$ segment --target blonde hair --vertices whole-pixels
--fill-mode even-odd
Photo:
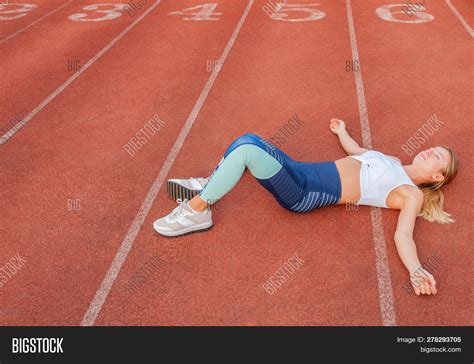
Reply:
[[[423,183],[418,185],[424,194],[424,200],[421,212],[417,215],[431,222],[436,222],[442,224],[452,223],[455,221],[452,216],[452,215],[443,210],[444,199],[444,195],[441,189],[441,187],[451,182],[455,177],[457,173],[459,165],[459,160],[451,149],[443,147],[445,149],[450,153],[451,161],[447,168],[442,173],[445,178],[441,181],[437,182]]]

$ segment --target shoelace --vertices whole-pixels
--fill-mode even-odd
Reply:
[[[179,198],[178,197],[177,201],[179,204],[179,206],[174,209],[171,213],[169,219],[172,222],[178,221],[180,217],[183,216],[186,211],[184,208],[188,200],[186,199],[182,200]]]

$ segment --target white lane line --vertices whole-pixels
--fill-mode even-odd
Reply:
[[[371,207],[371,218],[373,233],[374,248],[376,256],[376,265],[378,284],[380,308],[381,312],[382,320],[384,326],[396,326],[396,318],[390,274],[387,258],[386,245],[380,208]],[[359,56],[353,18],[350,0],[346,0],[346,5],[353,60],[359,60],[359,71],[354,73],[359,107],[360,119],[364,148],[372,149],[371,135],[364,90],[360,66],[361,64]]]
[[[474,31],[454,6],[451,2],[450,0],[445,0],[446,3],[450,8],[455,15],[465,28],[472,37],[474,37]]]
[[[46,18],[60,10],[74,1],[75,0],[70,0],[70,1],[66,3],[46,14],[42,17],[31,23],[20,29],[8,36],[2,39],[0,39],[0,44],[4,43],[5,42],[10,39],[14,38],[14,37],[28,29],[37,24]]]
[[[160,0],[156,0],[156,2],[151,6],[139,17],[128,26],[83,66],[51,94],[36,107],[25,117],[8,131],[0,137],[0,145],[5,143],[17,132],[25,125],[57,96],[61,93],[75,80],[91,66],[105,53],[112,47],[148,14],[162,1]]]
[[[146,196],[134,220],[120,246],[120,247],[90,305],[81,322],[80,326],[92,326],[100,312],[127,256],[154,201],[159,192],[164,181],[170,170],[206,99],[241,29],[253,4],[253,0],[249,0],[248,4],[229,40],[219,60],[220,68],[214,69],[202,91],[199,97],[169,153],[157,177]]]

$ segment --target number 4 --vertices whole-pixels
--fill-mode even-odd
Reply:
[[[193,17],[183,17],[182,20],[194,20],[198,21],[215,20],[219,20],[219,15],[222,15],[222,13],[214,13],[214,12],[218,5],[218,3],[208,3],[200,5],[169,13],[169,15],[193,15]],[[193,11],[200,9],[199,11],[193,12]],[[210,17],[215,16],[217,17]]]

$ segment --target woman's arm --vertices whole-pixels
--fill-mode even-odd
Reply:
[[[330,127],[331,131],[339,137],[339,140],[343,148],[348,155],[358,155],[368,151],[368,149],[360,147],[358,143],[352,138],[346,130],[345,126],[345,122],[341,120],[332,118],[331,120]]]
[[[417,216],[421,209],[423,202],[423,192],[409,188],[401,189],[402,205],[394,238],[399,256],[410,274],[410,281],[417,295],[424,294],[437,294],[436,282],[432,275],[422,267],[418,257],[415,242],[413,238],[413,232]]]
[[[348,155],[358,155],[368,151],[368,149],[360,147],[356,141],[349,135],[345,127],[345,122],[341,120],[332,118],[334,119],[331,119],[330,128],[333,133],[339,136],[340,143]],[[396,160],[401,163],[401,160],[398,158],[390,155],[386,155]]]

